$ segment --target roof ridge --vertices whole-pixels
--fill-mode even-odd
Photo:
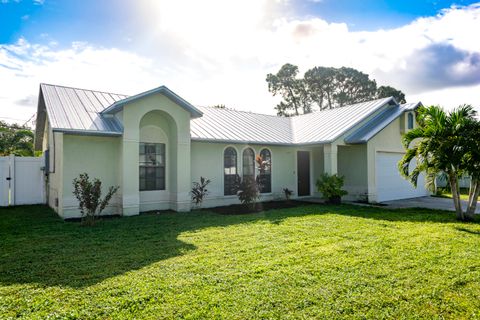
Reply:
[[[254,112],[250,111],[233,109],[229,108],[218,108],[210,106],[196,106],[199,108],[204,108],[213,110],[217,110],[225,112],[229,111],[230,112],[244,113],[256,115],[266,116],[276,118],[281,118],[279,119],[286,118],[291,118],[289,117],[284,117],[276,115],[269,114],[263,113]]]
[[[110,92],[98,90],[88,89],[75,87],[69,86],[52,84],[48,83],[40,83],[40,86],[45,85],[55,87],[60,87],[69,89],[73,89],[85,91],[97,92],[101,93],[118,95],[123,96],[129,97],[130,95],[123,94],[119,93]]]
[[[384,97],[386,98],[381,98],[350,104],[340,107],[329,109],[318,110],[308,113],[307,113],[285,117],[281,116],[262,113],[234,109],[226,108],[218,108],[211,106],[196,106],[199,108],[205,108],[215,110],[227,111],[243,113],[266,116],[277,118],[293,119],[305,116],[307,116],[315,114],[322,112],[330,112],[335,110],[339,108],[343,108],[355,106],[361,104],[368,102],[375,102],[385,100],[385,102],[392,99],[394,97]]]
[[[326,109],[314,111],[310,113],[302,114],[290,117],[292,118],[296,118],[300,117],[305,116],[316,114],[322,112],[331,112],[338,109],[342,108],[353,107],[361,104],[368,103],[373,103],[378,102],[384,100],[386,102],[393,99],[393,97],[388,97],[384,98],[381,98],[359,102],[342,106],[343,107],[337,107],[330,109]]]
[[[210,106],[197,106],[195,107],[226,111],[244,113],[248,114],[266,116],[276,118],[285,118],[290,119],[289,122],[292,122],[291,118],[292,119],[315,114],[322,112],[329,112],[338,108],[319,110],[307,113],[285,117],[276,115],[254,112],[250,111],[240,110],[225,108],[217,108]],[[69,86],[52,84],[48,83],[40,83],[40,86],[44,85],[56,87],[60,87],[69,89],[73,89],[85,91],[95,92],[107,94],[112,94],[122,96],[126,96],[122,100],[136,95],[128,95],[124,94],[105,91],[89,89],[75,87]],[[383,100],[392,99],[392,97],[388,97],[386,98],[382,98],[360,102],[343,106],[342,108],[353,106],[363,103],[367,102],[371,102]]]

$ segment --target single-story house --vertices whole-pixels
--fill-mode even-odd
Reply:
[[[415,189],[398,174],[397,163],[404,153],[401,143],[401,134],[415,126],[415,110],[421,103],[398,104],[394,98],[386,98],[293,117],[283,117],[217,108],[194,106],[164,86],[132,96],[46,84],[40,84],[35,139],[35,149],[44,151],[48,160],[46,164],[48,203],[63,218],[79,217],[78,203],[73,194],[72,180],[83,172],[100,179],[105,189],[109,186],[121,186],[104,214],[135,215],[145,211],[169,209],[177,211],[189,211],[192,207],[190,192],[193,181],[198,181],[201,176],[210,178],[209,193],[203,204],[204,208],[239,203],[233,184],[234,176],[257,175],[255,156],[260,155],[271,162],[270,169],[263,173],[267,182],[262,188],[261,201],[283,198],[283,188],[292,190],[295,198],[322,196],[316,192],[315,182],[321,173],[338,174],[345,177],[346,200],[366,200],[376,202],[427,195],[427,191],[421,187]]]

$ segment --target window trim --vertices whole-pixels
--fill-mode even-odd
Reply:
[[[167,144],[163,142],[139,142],[138,155],[139,158],[138,163],[139,172],[138,173],[139,184],[138,188],[139,192],[162,191],[166,191],[167,189],[167,152]],[[140,148],[142,144],[145,145],[154,145],[156,149],[156,145],[163,145],[163,165],[154,166],[150,166],[142,165],[140,161]],[[141,189],[140,176],[142,168],[149,168],[147,167],[159,168],[163,168],[163,178],[159,178],[163,180],[163,188],[157,188],[157,186],[153,189]],[[156,156],[161,154],[154,153]],[[146,176],[144,180],[147,180]],[[156,176],[154,180],[157,180]],[[155,184],[156,186],[156,181]]]
[[[223,195],[226,196],[236,196],[236,191],[232,191],[230,192],[232,193],[227,193],[227,188],[226,190],[227,184],[227,177],[234,176],[232,177],[237,177],[238,175],[238,153],[237,149],[233,146],[229,146],[225,147],[222,153],[222,169],[223,189]],[[230,149],[235,152],[235,174],[231,174],[227,175],[225,172],[226,167],[225,166],[225,159],[226,151]],[[234,190],[234,188],[230,189]]]
[[[256,161],[255,156],[256,158],[256,153],[254,149],[253,148],[248,146],[242,150],[242,179],[245,178],[245,162],[245,153],[248,149],[249,150],[253,153],[252,164],[252,173],[251,177],[256,178]]]
[[[410,111],[407,115],[407,129],[410,130],[414,128],[414,116]]]
[[[261,148],[259,154],[262,158],[263,161],[263,157],[262,154],[265,150],[266,151],[269,153],[270,161],[270,167],[268,171],[269,171],[269,191],[265,192],[260,191],[260,194],[271,194],[273,189],[272,186],[273,186],[272,179],[272,162],[273,164],[272,157],[272,152],[269,148],[263,147],[265,148]],[[260,177],[260,174],[259,175]]]

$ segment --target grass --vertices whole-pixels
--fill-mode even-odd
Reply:
[[[463,200],[467,201],[469,198],[469,189],[463,188],[461,188],[460,191],[460,199]],[[451,198],[452,198],[452,194],[451,192],[444,189],[439,191],[442,193],[435,195],[436,197]],[[476,199],[480,199],[480,196],[479,198]]]
[[[312,205],[302,207],[236,216],[219,215],[207,212],[170,213],[104,220],[92,228],[84,227],[78,223],[64,222],[46,207],[34,206],[0,209],[0,318],[56,319],[179,318],[189,319],[316,318],[389,318],[398,319],[427,318],[474,319],[480,317],[480,223],[457,223],[453,213],[425,210],[390,210],[369,207]]]

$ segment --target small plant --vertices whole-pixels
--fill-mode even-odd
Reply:
[[[349,193],[342,189],[344,182],[344,177],[340,176],[336,174],[332,175],[326,174],[328,173],[323,173],[317,181],[316,184],[318,192],[321,192],[325,200],[327,200],[327,203],[336,204],[341,203],[341,197]]]
[[[283,190],[285,197],[287,201],[290,201],[290,199],[293,193],[293,191],[287,188],[283,188]]]
[[[238,178],[237,195],[242,204],[252,209],[255,209],[256,202],[259,197],[259,187],[255,179],[251,176],[247,176],[242,179]]]
[[[368,192],[367,192],[363,193],[363,194],[359,196],[359,198],[357,202],[359,203],[363,203],[368,204],[369,202]]]
[[[94,224],[96,219],[108,204],[112,197],[120,187],[116,186],[111,186],[103,199],[101,199],[102,192],[101,191],[101,181],[95,177],[91,182],[87,173],[83,173],[77,178],[73,179],[73,185],[74,189],[73,193],[79,202],[79,206],[82,216],[82,223],[90,226]]]
[[[192,203],[193,201],[198,208],[202,205],[204,199],[208,193],[207,186],[211,181],[209,179],[202,177],[200,177],[200,181],[198,182],[193,182],[193,186],[191,191]]]

